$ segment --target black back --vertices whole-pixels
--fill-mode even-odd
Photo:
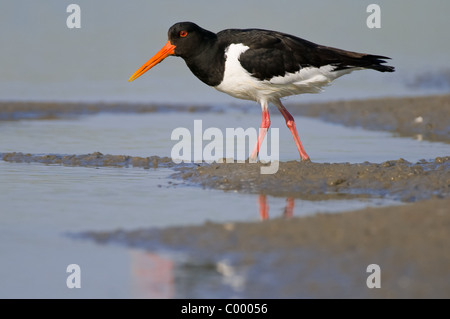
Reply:
[[[201,80],[207,84],[213,86],[220,84],[223,78],[225,63],[225,50],[229,45],[241,43],[250,48],[239,57],[242,67],[255,77],[261,80],[268,80],[276,76],[284,76],[286,72],[293,73],[305,67],[320,67],[326,65],[336,66],[335,71],[352,68],[366,68],[384,72],[393,72],[395,67],[382,65],[388,57],[354,52],[320,45],[288,34],[274,31],[258,29],[228,29],[215,34],[190,22],[182,22],[176,24],[169,29],[169,39],[175,47],[175,55],[182,57],[192,72]],[[180,35],[182,31],[188,32],[185,36]]]

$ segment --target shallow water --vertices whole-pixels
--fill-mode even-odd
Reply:
[[[178,128],[187,128],[191,133],[193,152],[194,144],[194,120],[202,120],[201,134],[211,127],[219,128],[225,137],[227,128],[255,128],[255,133],[262,116],[256,112],[243,114],[236,111],[221,113],[183,113],[101,114],[61,120],[24,120],[16,122],[0,122],[0,152],[19,152],[37,154],[85,154],[98,151],[104,154],[139,156],[171,156],[172,149],[180,140],[171,140],[171,133]],[[392,133],[371,131],[328,123],[316,119],[296,117],[296,125],[303,144],[310,157],[316,162],[381,162],[401,157],[412,162],[425,158],[430,159],[447,153],[448,145],[441,143],[434,143],[407,138],[393,138]],[[299,156],[290,132],[286,127],[283,118],[274,112],[271,116],[272,121],[271,130],[278,129],[279,159],[283,161],[298,160]],[[200,133],[199,138],[203,150],[210,142],[202,137]],[[266,141],[271,141],[270,130]],[[250,145],[246,144],[247,154]]]
[[[0,297],[4,298],[17,297],[45,298],[74,297],[140,297],[157,296],[157,290],[147,289],[142,292],[133,292],[132,284],[141,285],[140,274],[134,274],[133,269],[141,267],[155,259],[161,263],[174,264],[173,258],[166,257],[162,254],[151,254],[114,246],[99,245],[94,243],[74,240],[66,235],[89,230],[103,230],[149,228],[203,223],[207,220],[218,222],[241,221],[257,221],[261,219],[258,206],[258,196],[202,189],[197,187],[174,186],[175,181],[168,177],[172,172],[168,169],[98,168],[70,167],[55,165],[27,164],[0,162],[1,181],[0,200],[2,207],[0,226],[0,253],[2,257]],[[365,200],[312,202],[297,200],[293,212],[295,216],[314,213],[318,210],[331,212],[371,205],[387,204],[382,200]],[[82,272],[82,289],[70,290],[66,287],[66,266],[73,263],[80,265]],[[270,217],[278,217],[283,215],[286,199],[269,197]],[[193,297],[188,294],[177,292],[179,297]],[[144,279],[152,281],[152,277],[147,275]],[[164,294],[158,297],[172,297]]]
[[[94,230],[135,229],[200,224],[206,222],[257,221],[267,216],[261,216],[258,195],[210,190],[183,184],[178,180],[171,179],[172,170],[167,168],[150,169],[134,168],[86,167],[0,162],[0,200],[2,204],[0,218],[0,255],[2,260],[0,297],[106,297],[223,297],[242,296],[239,276],[230,275],[228,264],[203,266],[180,266],[177,256],[160,253],[146,253],[117,246],[99,245],[89,241],[74,240],[66,234]],[[169,156],[175,141],[170,140],[171,131],[177,127],[192,128],[194,119],[203,119],[203,128],[216,126],[223,129],[232,125],[245,127],[256,126],[260,120],[260,114],[228,112],[207,114],[189,113],[103,114],[61,120],[0,122],[0,152],[18,151],[39,154],[81,154],[95,152],[141,156]],[[303,141],[311,157],[318,162],[379,162],[402,157],[411,161],[447,154],[448,145],[394,137],[390,134],[348,128],[299,117],[297,123]],[[385,205],[395,203],[385,199],[355,199],[351,200],[307,201],[295,200],[292,215],[299,216],[322,212],[335,212],[377,205]],[[280,126],[280,160],[298,159],[298,154],[289,132],[280,116],[273,116],[273,127]],[[68,289],[66,285],[66,266],[73,263],[80,265],[82,272],[82,289]],[[267,197],[270,218],[283,216],[287,206],[286,198]],[[207,278],[203,284],[198,284],[197,277]]]

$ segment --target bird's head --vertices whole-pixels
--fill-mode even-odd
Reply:
[[[143,65],[128,79],[129,83],[139,77],[166,58],[171,55],[179,56],[183,58],[187,58],[193,55],[195,55],[202,51],[204,43],[216,36],[214,33],[203,29],[194,23],[190,22],[181,22],[173,25],[168,32],[168,41],[165,46]]]

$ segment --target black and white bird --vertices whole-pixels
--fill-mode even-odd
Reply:
[[[194,75],[209,86],[237,98],[256,101],[261,104],[262,112],[261,128],[258,139],[250,159],[256,160],[261,144],[270,125],[270,118],[267,105],[272,102],[282,114],[292,134],[302,160],[309,160],[298,135],[293,117],[282,104],[280,99],[287,96],[305,93],[316,93],[335,79],[354,70],[371,69],[383,72],[393,72],[395,67],[383,65],[389,57],[353,52],[316,44],[292,35],[275,31],[259,29],[229,29],[216,33],[206,30],[191,22],[181,22],[173,25],[168,32],[168,43],[129,78],[130,83],[170,55],[178,56],[184,59],[187,65]]]

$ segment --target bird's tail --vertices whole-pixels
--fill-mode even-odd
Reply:
[[[384,65],[389,58],[385,56],[354,52],[330,47],[319,46],[318,49],[327,63],[336,66],[335,71],[357,68],[373,69],[382,72],[394,72],[395,70],[394,66]]]
[[[391,58],[387,57],[378,55],[374,55],[366,54],[368,55],[364,55],[360,58],[361,60],[362,67],[375,70],[382,72],[393,72],[395,71],[395,67],[387,65],[383,65],[384,63],[388,63],[384,60]]]

